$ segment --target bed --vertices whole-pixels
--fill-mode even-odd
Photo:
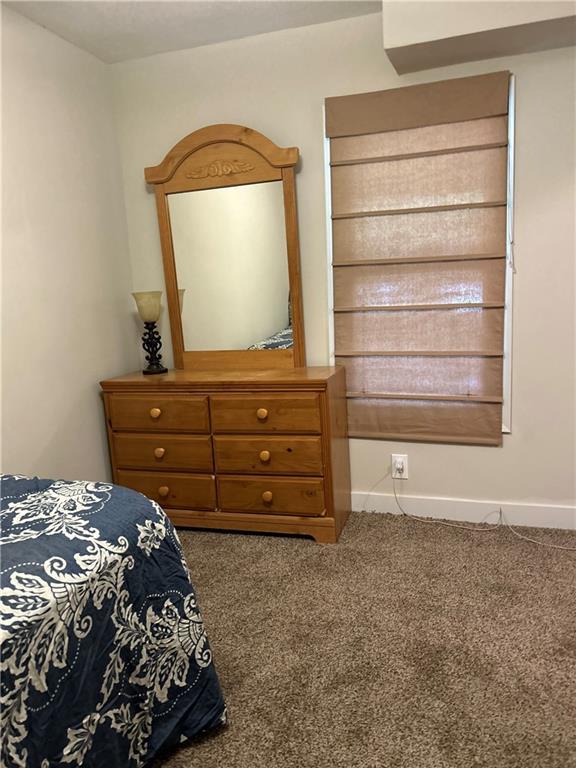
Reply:
[[[250,350],[271,349],[288,349],[293,347],[293,331],[292,326],[290,326],[257,343],[249,347]]]
[[[121,768],[146,765],[159,752],[226,722],[225,705],[193,588],[174,527],[156,503],[129,489],[98,482],[56,481],[16,476],[1,477],[1,538],[0,627],[2,647],[2,740],[0,764],[3,768],[51,768],[74,765],[90,768]]]

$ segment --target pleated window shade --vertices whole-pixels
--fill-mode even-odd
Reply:
[[[330,142],[335,344],[336,363],[347,367],[349,428],[350,437],[493,445],[502,443],[503,352],[507,222],[508,114],[509,72],[498,73],[326,100],[326,127]]]

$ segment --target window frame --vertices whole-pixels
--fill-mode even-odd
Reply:
[[[512,430],[512,374],[513,316],[513,285],[515,272],[514,253],[514,191],[515,169],[514,157],[515,153],[515,76],[511,73],[509,89],[508,134],[507,202],[506,239],[505,310],[504,308],[503,372],[502,434],[510,434]]]

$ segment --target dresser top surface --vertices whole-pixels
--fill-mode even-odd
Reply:
[[[106,391],[133,390],[180,390],[210,388],[231,388],[235,386],[246,389],[257,388],[269,388],[285,386],[291,388],[324,388],[329,379],[339,374],[343,374],[343,368],[326,366],[302,367],[302,368],[241,371],[226,370],[218,371],[200,370],[196,371],[186,370],[170,370],[165,374],[147,375],[137,372],[105,380],[100,382],[102,389]]]

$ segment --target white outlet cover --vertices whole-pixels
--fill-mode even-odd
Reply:
[[[395,479],[408,479],[408,456],[405,454],[391,454],[391,465],[392,477]],[[401,463],[403,467],[403,471],[401,473],[396,470],[396,468],[399,463]]]

